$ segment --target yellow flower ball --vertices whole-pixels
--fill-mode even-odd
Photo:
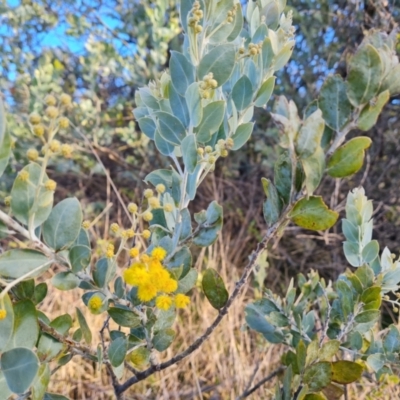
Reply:
[[[178,287],[178,283],[175,279],[169,278],[170,279],[166,279],[165,282],[160,282],[160,291],[162,291],[166,293],[172,293],[176,291]]]
[[[63,157],[67,158],[71,158],[73,150],[72,146],[68,144],[64,144],[62,145],[61,146],[61,153]]]
[[[147,221],[148,222],[152,220],[153,218],[153,214],[149,211],[147,211],[143,213],[143,220]]]
[[[56,98],[52,95],[50,94],[46,96],[44,100],[45,104],[49,106],[55,106],[56,104]]]
[[[54,180],[50,179],[47,181],[46,181],[45,185],[44,185],[46,189],[46,190],[51,191],[55,191],[57,186],[57,184]]]
[[[29,122],[33,125],[38,125],[41,121],[41,117],[40,115],[36,113],[32,113],[29,117]]]
[[[164,248],[160,247],[156,247],[152,250],[151,255],[155,260],[162,261],[166,257],[167,253],[167,252]]]
[[[148,199],[148,204],[149,202],[150,207],[155,208],[159,208],[160,206],[160,202],[158,198],[154,196]]]
[[[137,295],[140,301],[145,302],[146,302],[150,301],[156,297],[157,293],[157,289],[155,285],[151,282],[148,281],[138,286],[138,290]]]
[[[67,106],[71,105],[72,100],[70,95],[63,93],[60,97],[60,102],[63,106]]]
[[[41,137],[43,136],[45,132],[45,128],[42,124],[38,124],[33,127],[33,132],[36,136]]]
[[[119,225],[116,223],[112,223],[110,227],[111,232],[116,233],[118,233],[120,229]]]
[[[141,255],[140,260],[144,263],[146,263],[150,261],[150,257],[149,255],[144,253],[144,254]]]
[[[173,210],[173,205],[169,203],[167,204],[165,204],[164,207],[163,207],[166,212],[172,212]]]
[[[129,212],[133,214],[137,212],[138,211],[138,207],[137,204],[133,203],[129,203],[128,208]]]
[[[142,237],[147,240],[148,239],[150,238],[151,234],[152,233],[148,230],[144,230],[142,233]]]
[[[186,306],[190,304],[190,298],[187,296],[183,294],[177,294],[175,297],[175,306],[178,308],[183,308],[188,307]]]
[[[134,258],[138,257],[139,253],[139,249],[136,247],[132,248],[131,248],[129,252],[130,257]]]
[[[149,198],[153,196],[153,190],[149,189],[146,189],[144,192],[144,196],[145,198]]]
[[[37,150],[33,148],[30,149],[29,148],[26,154],[27,154],[27,158],[31,161],[35,161],[39,158],[39,154]]]
[[[23,182],[27,182],[29,178],[29,172],[25,170],[21,170],[23,171],[20,171],[18,175],[18,179],[22,181]]]
[[[7,311],[3,309],[0,309],[0,320],[1,320],[5,319],[7,315]]]
[[[60,142],[57,140],[52,140],[49,146],[50,150],[53,152],[58,152],[60,150],[61,146]]]
[[[167,311],[171,306],[173,302],[171,298],[169,296],[165,295],[161,295],[156,298],[156,307],[159,309]]]
[[[65,117],[61,117],[63,118],[60,118],[59,123],[60,128],[65,129],[69,127],[69,119]]]
[[[49,106],[45,111],[46,116],[50,119],[54,119],[58,117],[59,113],[58,109],[57,108],[53,106]]]
[[[89,229],[91,224],[90,221],[86,220],[82,222],[82,228],[86,230]]]
[[[95,312],[99,311],[102,306],[103,302],[102,298],[97,294],[96,294],[92,296],[88,302],[88,307],[90,311]]]
[[[139,263],[134,263],[131,267],[125,270],[123,274],[123,278],[126,283],[132,286],[138,286],[146,284],[149,280],[149,274],[144,265],[145,264]]]
[[[164,193],[166,189],[164,184],[159,184],[157,185],[156,186],[156,191],[160,194]]]

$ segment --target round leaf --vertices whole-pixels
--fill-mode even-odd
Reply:
[[[210,303],[214,308],[219,309],[223,307],[226,303],[228,299],[229,295],[224,283],[222,279],[218,273],[212,268],[208,268],[203,275],[202,284],[203,290],[206,296]]]
[[[329,209],[320,196],[310,196],[310,199],[303,198],[298,201],[290,212],[289,216],[295,224],[306,229],[315,230],[323,230],[328,229],[334,225],[338,218],[338,213]]]
[[[68,247],[72,245],[79,235],[82,223],[82,213],[79,201],[75,198],[67,198],[56,205],[51,212],[49,217],[43,226],[43,237],[47,245],[57,251]]]
[[[363,368],[359,363],[343,360],[341,361],[333,362],[331,363],[332,371],[332,381],[337,383],[344,384],[348,384],[356,381],[361,378],[363,372]]]
[[[50,215],[53,203],[53,191],[49,191],[42,185],[38,191],[37,201],[35,201],[41,173],[41,167],[35,163],[30,163],[21,170],[29,174],[28,181],[24,181],[18,178],[15,179],[11,193],[11,208],[14,215],[22,224],[27,225],[30,218],[34,213],[33,227],[35,228],[43,223],[48,217]],[[45,184],[48,180],[47,174],[45,172],[41,183]]]
[[[3,353],[1,356],[0,366],[9,387],[14,393],[24,393],[29,387],[33,381],[39,368],[39,361],[36,355],[30,350],[26,348],[15,348]]]
[[[337,149],[327,163],[327,173],[334,178],[346,177],[355,173],[362,167],[364,159],[365,151],[372,143],[371,139],[367,137],[357,137],[352,139],[342,146]]]

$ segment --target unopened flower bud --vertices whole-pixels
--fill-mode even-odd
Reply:
[[[144,192],[144,196],[145,198],[149,198],[152,197],[154,193],[153,194],[153,190],[149,189],[146,189]]]
[[[65,129],[69,127],[69,119],[65,117],[61,117],[63,118],[60,118],[59,123],[60,128],[61,128]]]
[[[56,104],[56,99],[53,95],[49,94],[51,95],[47,95],[44,100],[45,104],[49,106],[55,106]]]
[[[58,152],[60,150],[61,146],[60,142],[57,140],[52,140],[49,145],[50,150],[53,152]]]
[[[18,179],[23,182],[27,182],[29,178],[29,172],[27,170],[23,170],[21,171],[20,171],[18,175]]]
[[[46,116],[50,119],[54,119],[58,117],[59,113],[58,109],[57,108],[53,106],[49,106],[45,111]]]
[[[11,204],[11,198],[12,200],[11,196],[8,196],[4,198],[4,202],[7,207],[9,207]]]
[[[60,103],[64,106],[70,106],[72,101],[71,98],[71,96],[67,94],[63,93],[60,97]]]
[[[46,189],[46,190],[51,191],[55,191],[57,186],[57,184],[54,180],[50,179],[47,181],[46,181],[45,185],[44,185]]]
[[[147,212],[144,212],[142,216],[144,218],[142,219],[148,222],[152,220],[153,218],[153,214],[149,211],[145,211]]]
[[[91,224],[90,221],[86,220],[82,222],[82,228],[86,230],[89,229]]]
[[[148,204],[149,202],[150,207],[155,208],[159,208],[160,206],[160,202],[158,198],[153,196],[148,199]]]
[[[65,144],[61,145],[61,154],[66,158],[71,158],[73,150],[72,146],[68,144]]]
[[[147,240],[148,239],[150,238],[151,234],[152,233],[148,230],[144,230],[142,233],[142,237]]]
[[[156,191],[161,194],[165,192],[166,189],[164,184],[158,184],[156,187]]]
[[[32,125],[36,125],[40,123],[41,121],[41,117],[40,115],[36,113],[32,113],[29,117],[29,121]]]
[[[110,227],[110,230],[114,233],[118,233],[120,229],[119,225],[116,223],[112,223]]]
[[[45,132],[45,128],[42,124],[38,124],[38,125],[33,126],[33,132],[36,136],[41,137],[43,136]]]
[[[228,150],[224,149],[222,149],[220,153],[221,157],[227,157],[228,155]]]
[[[164,210],[167,212],[172,212],[173,210],[173,205],[169,203],[168,203],[164,205]]]
[[[38,151],[36,149],[32,148],[30,149],[28,149],[27,154],[26,152],[27,158],[31,161],[36,161],[38,159],[39,155]]]
[[[212,151],[212,147],[210,146],[206,146],[205,149],[206,154],[207,153],[211,153]]]
[[[138,211],[138,207],[137,204],[133,203],[129,203],[128,208],[129,212],[133,214],[137,212]]]

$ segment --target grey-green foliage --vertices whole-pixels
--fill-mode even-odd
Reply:
[[[381,306],[383,300],[396,304],[387,296],[388,292],[395,292],[399,289],[400,279],[400,262],[395,260],[387,248],[379,255],[379,247],[376,241],[372,239],[372,201],[366,198],[362,187],[349,193],[346,204],[346,218],[342,222],[343,232],[345,236],[344,251],[350,265],[357,269],[349,269],[339,277],[335,283],[328,283],[315,272],[311,271],[307,277],[299,274],[297,288],[291,283],[285,296],[281,298],[267,289],[262,299],[256,301],[246,307],[246,321],[249,327],[261,333],[269,342],[285,344],[288,348],[282,361],[288,368],[282,387],[277,387],[276,400],[285,393],[292,395],[300,390],[305,399],[311,394],[328,395],[334,388],[340,398],[343,393],[342,385],[357,381],[368,367],[378,378],[385,374],[393,375],[400,364],[400,333],[395,324],[383,330],[380,324]],[[299,377],[294,379],[290,374]],[[350,355],[352,361],[347,361]]]

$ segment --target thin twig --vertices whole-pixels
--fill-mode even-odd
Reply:
[[[244,392],[239,396],[235,399],[237,400],[241,400],[247,397],[253,393],[257,390],[263,385],[275,377],[283,371],[284,371],[285,367],[280,367],[274,371],[255,385],[250,389]]]

